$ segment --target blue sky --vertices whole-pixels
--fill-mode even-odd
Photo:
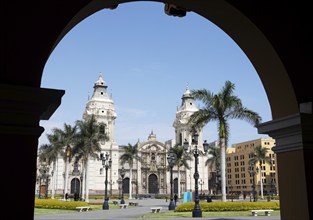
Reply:
[[[112,94],[117,116],[115,130],[115,139],[117,144],[135,144],[137,140],[145,141],[152,130],[156,134],[158,140],[162,142],[174,138],[175,133],[172,125],[174,121],[177,107],[181,104],[181,98],[187,86],[191,89],[207,89],[215,93],[221,89],[227,79],[236,84],[235,93],[242,101],[246,107],[259,113],[264,122],[271,120],[270,106],[262,84],[254,68],[242,50],[230,37],[214,24],[197,14],[190,12],[183,18],[169,16],[164,13],[164,4],[151,2],[122,3],[116,10],[102,10],[92,15],[77,25],[65,36],[52,53],[45,67],[41,87],[46,88],[62,89],[66,91],[60,106],[49,120],[40,123],[45,129],[39,140],[39,145],[47,143],[46,134],[51,132],[52,127],[63,128],[64,123],[74,125],[75,121],[82,118],[88,96],[92,96],[94,83],[101,72],[108,86],[108,92]],[[230,132],[229,145],[268,136],[258,133],[256,128],[244,121],[232,120],[230,124]],[[204,138],[210,142],[217,139],[217,124],[213,121],[204,128]]]

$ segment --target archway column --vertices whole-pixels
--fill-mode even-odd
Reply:
[[[310,166],[313,157],[312,134],[312,112],[310,113],[301,113],[264,123],[258,126],[258,133],[267,134],[276,140],[276,145],[272,150],[277,154],[277,162],[279,185],[279,190],[281,214],[281,219],[312,219],[313,215],[313,199],[312,190],[313,180],[312,182],[313,173]]]
[[[1,183],[2,197],[5,198],[8,204],[14,204],[11,210],[7,210],[10,214],[12,219],[33,219],[34,209],[30,209],[29,204],[34,204],[36,176],[36,160],[38,145],[38,139],[44,130],[39,124],[40,119],[48,119],[60,104],[64,91],[62,90],[54,90],[28,87],[5,85],[0,85],[0,141],[2,156],[2,176],[3,180]],[[16,211],[17,206],[19,211]]]

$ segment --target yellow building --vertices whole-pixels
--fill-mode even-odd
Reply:
[[[232,145],[232,147],[226,150],[226,185],[228,194],[235,193],[243,195],[247,195],[248,200],[250,194],[252,198],[253,184],[253,176],[255,183],[255,188],[257,195],[262,196],[262,188],[263,190],[263,198],[270,194],[278,194],[278,187],[277,168],[276,157],[273,151],[271,150],[274,145],[275,147],[275,140],[271,138],[262,138],[258,139],[235,144]],[[269,161],[262,161],[261,170],[259,162],[256,162],[254,169],[252,169],[250,161],[252,157],[251,155],[254,151],[257,146],[268,149],[266,156],[269,157]],[[262,173],[262,183],[261,185],[260,178]]]

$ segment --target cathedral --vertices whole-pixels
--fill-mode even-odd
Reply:
[[[115,142],[114,137],[115,121],[117,117],[112,98],[107,92],[107,85],[101,73],[93,87],[94,88],[93,95],[87,101],[85,110],[83,114],[83,119],[86,119],[93,114],[99,123],[104,125],[105,132],[109,138],[106,141],[100,142],[101,150],[100,154],[104,155],[108,153],[111,160],[111,166],[108,170],[107,176],[101,160],[90,158],[88,166],[88,183],[84,183],[85,179],[82,170],[82,164],[71,161],[68,166],[61,155],[57,160],[55,172],[52,172],[51,165],[37,163],[37,170],[36,194],[40,196],[49,194],[55,194],[62,195],[66,192],[71,195],[78,194],[83,198],[87,197],[88,201],[88,195],[103,195],[105,190],[104,182],[106,177],[108,181],[107,190],[109,195],[121,195],[122,192],[130,198],[145,196],[168,195],[171,193],[170,178],[167,157],[171,148],[178,144],[182,146],[184,141],[192,142],[192,135],[187,124],[189,117],[198,110],[191,95],[189,88],[187,87],[181,98],[181,104],[176,111],[176,117],[173,123],[175,138],[162,143],[157,140],[156,134],[152,131],[148,134],[147,141],[137,141],[138,156],[142,159],[139,161],[135,160],[131,168],[127,163],[122,166],[119,159],[124,152],[124,146]],[[194,172],[195,174],[195,159],[192,155],[192,160],[188,161],[190,169],[174,166],[173,169],[173,179],[174,193],[177,193],[179,197],[186,191],[194,191],[195,187]],[[209,171],[205,163],[207,156],[201,154],[198,158],[199,188],[200,192],[209,193]],[[202,131],[199,131],[198,143],[199,143],[198,149],[202,150]],[[122,168],[125,173],[122,179],[121,172]],[[86,185],[88,185],[88,192],[86,193]]]

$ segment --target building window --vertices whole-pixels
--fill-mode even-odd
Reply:
[[[99,130],[99,131],[101,134],[105,134],[105,129],[106,125],[105,124],[101,124]]]
[[[152,153],[151,156],[151,160],[154,161],[155,161],[155,153]]]

